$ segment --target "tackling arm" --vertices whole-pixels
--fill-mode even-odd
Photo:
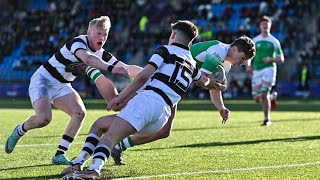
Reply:
[[[207,77],[206,75],[202,74],[199,80],[195,81],[194,82],[196,86],[201,87],[207,90],[218,89],[222,87],[223,85],[217,81],[215,77],[213,76],[209,76]]]
[[[130,77],[135,77],[141,72],[143,68],[139,67],[141,66],[133,65],[129,65],[124,63],[120,61],[116,64],[116,67],[123,67],[128,70],[129,76]]]
[[[226,85],[226,81],[225,81],[221,84],[215,77],[212,72],[209,76],[207,73],[203,72],[200,73],[202,73],[201,77],[198,81],[194,81],[197,86],[200,87],[201,87],[207,90],[216,89],[224,91],[225,90],[227,86]]]
[[[111,101],[111,103],[109,103],[107,108],[108,110],[121,109],[133,96],[150,78],[154,73],[156,70],[156,68],[152,65],[148,64],[135,78],[119,95],[119,96]]]
[[[79,49],[79,50],[75,52],[76,57],[80,58],[86,65],[91,66],[97,68],[101,70],[107,70],[110,72],[114,73],[123,74],[129,76],[128,72],[125,68],[121,67],[118,67],[116,68],[112,65],[108,63],[103,61],[102,59],[86,50],[82,49]]]

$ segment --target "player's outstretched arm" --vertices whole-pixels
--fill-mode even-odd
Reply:
[[[139,66],[135,65],[129,65],[124,63],[120,61],[116,64],[116,67],[123,67],[128,70],[129,74],[129,77],[135,77],[141,72],[143,68]]]
[[[148,64],[136,77],[119,95],[119,96],[112,100],[108,105],[107,109],[110,110],[120,109],[133,97],[132,94],[134,94],[149,80],[156,70],[156,68],[152,65]]]
[[[129,76],[128,70],[123,67],[115,67],[112,65],[102,60],[102,59],[86,50],[82,49],[80,49],[75,52],[76,57],[80,58],[83,62],[89,66],[91,66],[97,68],[101,70],[106,70],[113,73],[118,74],[122,74],[128,76]]]

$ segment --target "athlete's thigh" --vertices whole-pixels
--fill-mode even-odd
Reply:
[[[29,91],[29,95],[32,105],[33,106],[34,106],[34,102],[38,100],[43,98],[45,99],[49,99],[49,88],[50,81],[43,76],[37,72],[36,73],[35,72],[31,78],[28,91]],[[41,102],[43,101],[42,99]],[[39,106],[38,108],[40,108]]]
[[[92,127],[96,129],[98,128],[103,130],[105,132],[107,131],[113,122],[116,117],[116,114],[112,115],[109,115],[100,117],[100,118],[95,121],[93,126]]]
[[[255,91],[261,89],[262,84],[262,80],[263,72],[260,70],[255,70],[253,71],[252,80],[252,91]]]
[[[164,106],[155,102],[152,103],[153,102],[151,101],[151,104],[148,105],[148,107],[152,107],[153,110],[149,112],[150,115],[152,120],[144,127],[138,132],[141,133],[153,133],[157,132],[163,128],[166,128],[162,130],[170,131],[171,129],[174,117],[175,116],[170,116],[172,110],[173,109],[168,106]],[[149,100],[151,100],[152,99],[150,97]],[[172,122],[167,122],[170,121]]]
[[[171,116],[169,117],[167,122],[161,129],[162,131],[162,129],[167,131],[171,131],[175,117],[177,109],[177,105],[175,105],[175,106],[171,108]]]
[[[76,112],[83,111],[85,111],[85,107],[83,102],[81,98],[77,92],[76,91],[72,91],[72,92],[63,96],[57,98],[53,100],[53,102],[54,106],[70,115],[70,116]]]
[[[36,113],[36,115],[41,115],[39,114],[43,115],[43,118],[51,119],[52,115],[52,106],[50,101],[49,98],[45,97],[38,99],[34,101],[33,106],[34,109]]]
[[[31,78],[29,86],[29,96],[33,107],[37,115],[42,115],[44,119],[45,118],[51,119],[52,111],[51,113],[52,109],[51,103],[49,97],[49,88],[50,81],[40,74],[36,72]]]
[[[273,67],[268,67],[264,69],[263,70],[262,82],[263,86],[267,86],[271,87],[271,86],[275,85],[276,79],[276,69]]]
[[[272,87],[272,83],[271,83],[267,81],[262,81],[262,87],[266,87],[271,88]]]

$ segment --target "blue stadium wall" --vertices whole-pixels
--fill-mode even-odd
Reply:
[[[0,82],[0,97],[23,97],[27,98],[28,96],[28,91],[29,83],[27,82]],[[277,85],[276,89],[275,89],[281,97],[295,97],[299,96],[299,91],[297,90],[298,84],[297,82],[278,82]],[[310,84],[309,97],[313,97],[318,98],[320,97],[320,81],[311,81]],[[79,93],[81,96],[86,97],[86,88],[84,83],[82,82],[75,82],[71,84]],[[96,88],[96,90],[95,94],[97,94],[99,98],[100,97],[99,93]]]

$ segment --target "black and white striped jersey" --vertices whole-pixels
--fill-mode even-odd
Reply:
[[[180,44],[174,43],[170,45],[165,45],[157,49],[151,58],[148,64],[153,65],[157,69],[152,77],[150,82],[146,86],[145,90],[152,90],[159,94],[165,101],[168,105],[172,106],[176,104],[181,98],[181,97],[188,89],[193,80],[200,80],[201,73],[196,65],[196,61],[192,57],[189,47]]]
[[[75,54],[77,50],[82,49],[90,51],[90,52],[99,57],[105,61],[111,64],[116,64],[118,61],[111,53],[106,51],[102,49],[95,51],[90,48],[88,39],[86,35],[81,35],[76,37],[72,40],[68,42],[56,53],[43,65],[38,68],[37,72],[38,72],[49,79],[55,81],[57,80],[62,83],[68,83],[73,81],[76,77],[71,73],[65,71],[65,68],[68,64],[81,61]]]

